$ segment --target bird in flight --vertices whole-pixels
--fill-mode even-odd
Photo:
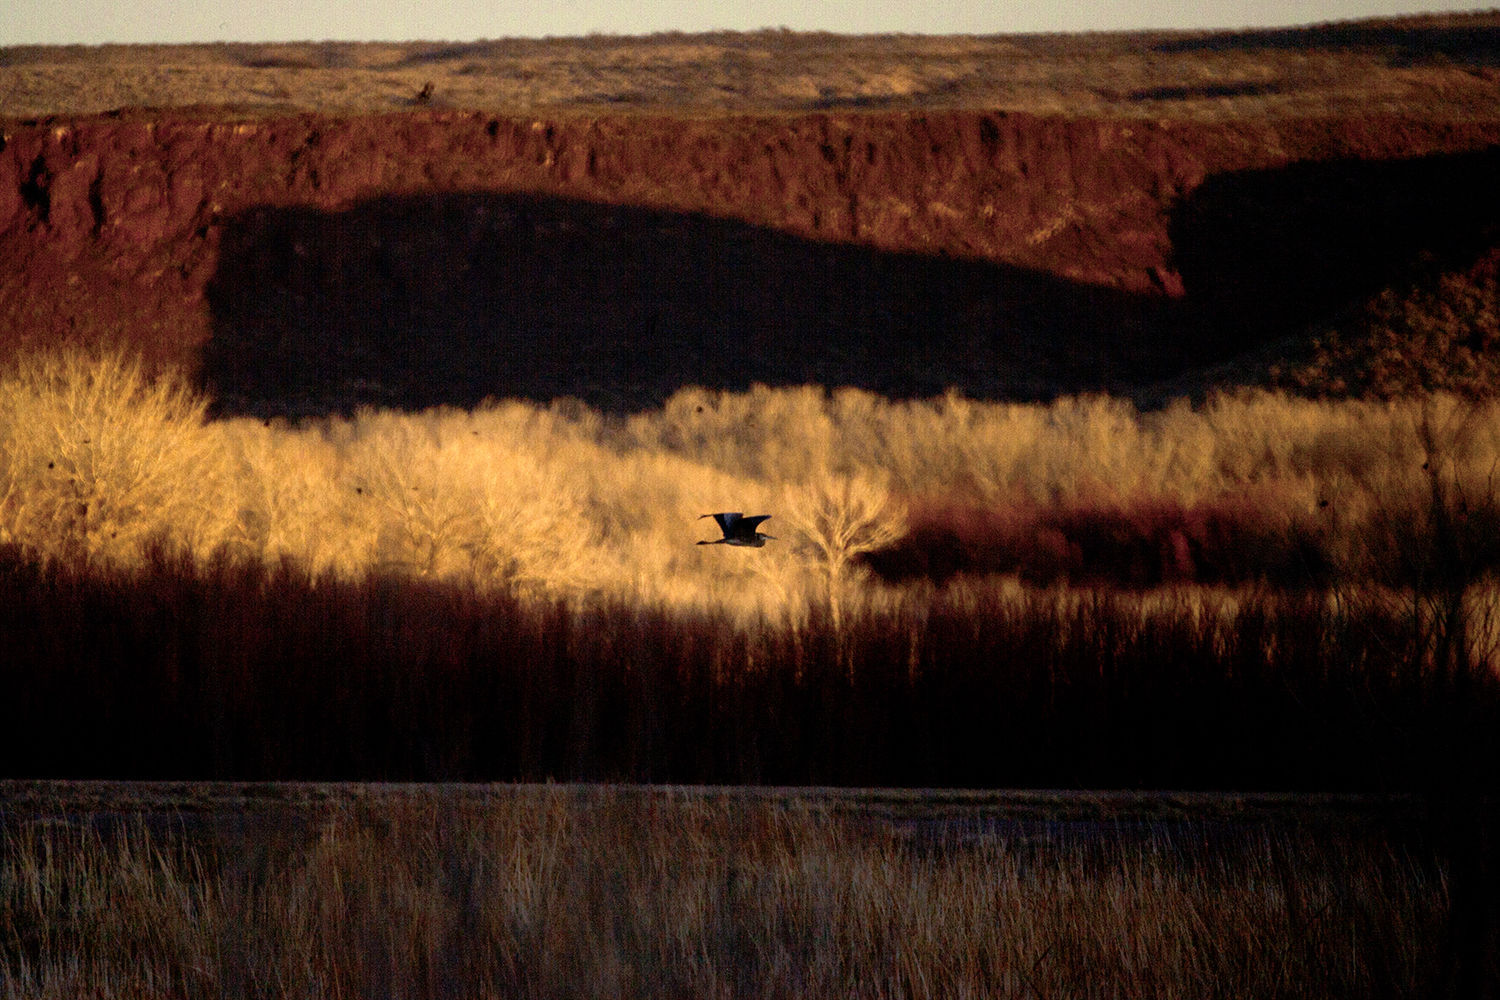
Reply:
[[[721,512],[701,515],[699,519],[710,517],[714,518],[722,531],[724,537],[710,541],[698,541],[698,545],[719,544],[742,546],[762,547],[767,540],[774,540],[774,536],[759,533],[756,528],[771,515],[759,515],[748,517],[739,512]]]

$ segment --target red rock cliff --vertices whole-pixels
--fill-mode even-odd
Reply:
[[[738,224],[808,242],[935,259],[967,260],[1145,299],[1170,299],[1184,294],[1180,210],[1207,181],[1311,163],[1369,162],[1483,150],[1500,142],[1500,121],[1459,126],[1396,120],[1223,124],[1071,120],[979,112],[682,118],[643,115],[549,120],[444,112],[351,118],[313,116],[234,121],[215,114],[127,112],[107,116],[6,124],[0,157],[0,348],[65,338],[130,340],[153,357],[197,364],[216,327],[207,289],[220,267],[224,235],[254,210],[311,210],[333,217],[372,200],[462,194],[531,195],[591,206],[623,206]],[[1230,217],[1259,210],[1248,204],[1214,209]],[[619,216],[616,224],[650,224],[648,216]],[[463,242],[465,222],[444,236]],[[1288,196],[1261,193],[1284,209]]]

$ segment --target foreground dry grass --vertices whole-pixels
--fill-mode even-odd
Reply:
[[[19,117],[98,112],[117,108],[221,105],[270,113],[293,111],[381,112],[430,104],[492,111],[629,109],[724,112],[834,108],[913,109],[981,107],[1055,114],[1225,119],[1386,113],[1457,119],[1492,115],[1497,89],[1495,15],[1479,13],[1234,34],[1094,34],[1070,36],[838,36],[784,31],[475,42],[222,44],[165,46],[21,47],[0,50],[0,114]]]
[[[1449,959],[1447,874],[1431,857],[1364,827],[1095,823],[1072,837],[1037,823],[911,827],[837,814],[813,795],[786,803],[744,794],[551,789],[377,792],[298,811],[294,824],[258,825],[253,814],[186,815],[154,822],[82,813],[59,825],[8,821],[0,854],[0,991],[14,998],[382,996],[437,997],[974,997],[1429,996],[1444,987]]]

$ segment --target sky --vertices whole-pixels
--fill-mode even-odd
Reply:
[[[750,30],[781,27],[849,33],[903,32],[924,34],[1098,31],[1149,28],[1223,28],[1285,26],[1406,13],[1475,9],[1474,2],[1378,0],[1186,0],[1074,2],[1063,0],[803,0],[595,0],[373,0],[0,0],[0,45],[244,41],[452,41],[597,33],[630,35],[666,31]]]

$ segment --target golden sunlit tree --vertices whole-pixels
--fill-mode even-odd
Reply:
[[[827,473],[787,491],[784,516],[800,544],[826,582],[828,608],[835,630],[843,629],[843,598],[857,556],[894,544],[905,532],[905,510],[881,481],[871,476],[840,476]]]

